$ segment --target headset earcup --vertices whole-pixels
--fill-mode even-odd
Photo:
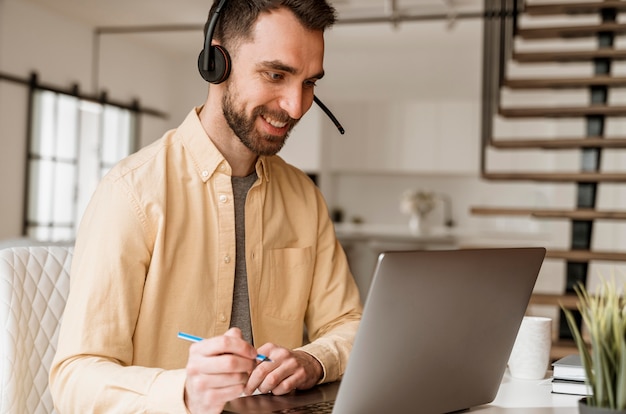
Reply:
[[[209,66],[213,66],[213,70],[206,70],[203,68],[204,64],[204,53],[206,52],[203,48],[198,58],[198,69],[203,79],[209,83],[218,84],[226,80],[230,74],[231,66],[231,59],[226,49],[219,45],[212,45],[211,47],[213,54],[213,65],[209,64]]]

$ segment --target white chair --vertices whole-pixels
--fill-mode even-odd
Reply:
[[[73,248],[60,246],[32,246],[0,249],[0,414],[47,414],[55,412],[48,386],[49,369],[56,350],[59,326],[69,290],[69,271]]]

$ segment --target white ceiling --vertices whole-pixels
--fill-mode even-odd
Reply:
[[[205,22],[211,0],[66,0],[28,0],[34,3],[39,4],[96,27],[109,26],[134,26],[164,24],[201,24]],[[484,0],[330,0],[336,8],[340,18],[346,18],[366,16],[377,16],[389,14],[394,10],[399,13],[414,14],[422,14],[445,13],[449,11],[480,10]]]
[[[180,25],[201,28],[206,19],[212,0],[33,0],[24,0],[47,8],[93,28],[144,28],[150,26],[168,27],[173,28]],[[394,14],[408,16],[452,16],[459,13],[476,13],[482,10],[484,0],[330,0],[337,10],[339,21],[357,18],[388,17]],[[178,53],[196,53],[199,49],[198,42],[202,43],[202,32],[198,29],[183,31],[177,30],[171,31],[149,32],[132,36],[143,42],[147,42],[161,50]],[[371,25],[349,24],[349,43],[359,38],[355,33],[361,33],[365,37],[377,36],[377,29]],[[391,26],[391,23],[376,23],[376,26]]]

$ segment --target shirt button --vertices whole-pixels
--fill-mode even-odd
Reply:
[[[226,263],[230,263],[231,259],[230,256],[226,255],[224,258],[224,262]]]
[[[226,320],[226,316],[224,314],[220,314],[219,318],[221,322],[225,322]]]
[[[222,195],[219,196],[219,200],[222,204],[223,203],[227,202],[228,198],[227,196],[222,194]]]
[[[223,171],[226,169],[226,166],[223,164],[220,165],[220,170]]]
[[[209,172],[207,170],[203,170],[201,173],[202,177],[205,178],[209,176]]]

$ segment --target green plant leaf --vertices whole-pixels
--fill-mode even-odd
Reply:
[[[597,293],[592,297],[581,283],[574,288],[579,300],[578,309],[582,318],[582,323],[587,329],[589,340],[589,345],[585,341],[572,312],[561,305],[581,358],[587,377],[587,382],[591,387],[593,395],[586,399],[589,405],[613,409],[626,409],[626,303],[622,297],[613,278],[610,283],[603,279]]]
[[[619,364],[617,367],[617,409],[622,410],[626,410],[626,343],[624,335],[626,332],[626,327],[623,323],[621,332],[622,332],[620,344],[620,359]]]
[[[592,396],[589,396],[587,400],[590,406],[595,406],[595,384],[596,384],[593,372],[591,368],[592,364],[589,350],[579,330],[573,314],[569,309],[563,308],[564,313],[570,330],[574,336],[574,340],[577,346],[586,375],[586,381],[591,387],[593,392]]]

